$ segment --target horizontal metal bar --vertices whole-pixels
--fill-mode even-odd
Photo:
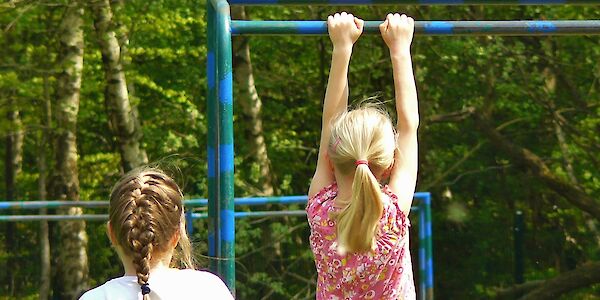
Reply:
[[[297,216],[305,216],[306,212],[303,210],[286,210],[282,211],[266,211],[244,212],[235,212],[234,215],[235,218],[260,217],[274,217]],[[204,213],[193,213],[191,218],[198,219],[203,219],[208,217],[208,214]]]
[[[0,222],[13,222],[36,221],[60,221],[75,220],[98,221],[104,221],[108,220],[108,214],[83,214],[81,215],[0,215]],[[251,212],[241,211],[233,213],[235,218],[260,217],[274,217],[297,216],[305,216],[306,212],[303,210],[284,210],[280,211],[257,211]],[[208,213],[192,213],[192,219],[204,219],[208,217]],[[411,207],[411,211],[418,211],[419,207],[415,206]]]
[[[101,200],[99,201],[8,201],[0,202],[0,209],[34,209],[47,208],[51,209],[60,208],[72,207],[93,208],[103,208],[108,207],[109,203],[110,202]]]
[[[0,210],[5,209],[21,209],[60,208],[71,207],[94,208],[107,208],[110,202],[103,200],[95,200],[93,201],[6,201],[0,202]],[[305,195],[295,195],[293,196],[263,197],[246,197],[234,198],[235,205],[247,205],[251,206],[255,205],[278,204],[305,204],[309,197]],[[186,207],[200,207],[207,206],[209,200],[205,199],[192,199],[183,201]],[[430,193],[426,192],[417,192],[413,196],[418,199],[427,197]]]
[[[104,221],[108,220],[108,214],[102,214],[95,215],[89,214],[83,214],[81,215],[0,215],[0,222],[7,222],[40,221],[44,220],[49,221],[84,220],[89,221]],[[234,212],[234,218],[263,217],[273,217],[296,216],[303,216],[307,213],[303,210],[293,210],[287,211],[266,211],[244,212]],[[192,219],[203,219],[208,217],[208,214],[204,213],[192,213]]]
[[[242,197],[234,198],[234,203],[236,206],[241,205],[255,205],[278,204],[299,204],[306,203],[308,198],[306,195],[296,195],[292,196],[285,196],[263,197]],[[208,205],[208,199],[192,199],[185,201],[185,205],[192,207],[200,206],[204,206]]]
[[[583,35],[600,34],[600,20],[556,20],[552,21],[415,21],[415,34],[424,35],[502,35],[506,36],[549,35]],[[311,35],[327,35],[327,28],[326,21],[256,21],[234,20],[231,24],[232,35],[271,35],[288,34]],[[364,32],[370,34],[379,34],[379,25],[382,21],[365,21]]]
[[[230,5],[387,5],[474,5],[562,5],[566,4],[573,5],[587,5],[600,4],[600,1],[586,0],[507,0],[422,0],[229,0]]]
[[[98,221],[104,221],[108,220],[108,214],[100,214],[96,215],[88,214],[83,214],[81,215],[0,215],[0,222],[12,222],[35,221],[62,221],[75,220]]]

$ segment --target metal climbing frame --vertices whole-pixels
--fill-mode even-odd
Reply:
[[[419,252],[420,286],[421,290],[428,290],[432,296],[433,279],[432,258],[431,223],[430,198],[430,193],[416,193],[415,198],[418,202],[418,206],[412,207],[411,211],[419,213]],[[79,207],[89,209],[107,209],[110,201],[101,200],[99,201],[6,201],[0,202],[0,210],[11,210],[15,211],[28,210],[34,210],[42,208],[51,209],[70,207]],[[60,221],[73,220],[98,221],[108,221],[108,215],[104,214],[60,215],[16,214],[0,215],[0,222]],[[260,206],[270,204],[277,204],[284,205],[297,204],[306,205],[307,195],[296,195],[297,196],[261,197],[234,198],[234,206]],[[237,211],[232,214],[234,218],[305,216],[306,212],[302,210],[283,210],[281,211]],[[193,213],[193,207],[206,207],[209,203],[207,199],[189,199],[184,202],[186,209],[187,232],[190,236],[193,232],[192,221],[196,219],[204,219],[209,216],[205,213]]]
[[[231,34],[291,34],[322,35],[327,33],[326,21],[259,21],[231,20],[229,5],[290,5],[363,5],[386,4],[437,5],[467,5],[471,4],[484,5],[553,5],[568,4],[577,5],[600,4],[600,0],[592,1],[564,0],[516,0],[510,1],[438,0],[267,0],[207,0],[207,10],[208,52],[207,56],[208,86],[208,129],[209,227],[209,255],[217,258],[211,265],[212,270],[220,274],[230,289],[235,292],[235,260],[234,247],[235,243],[234,220],[236,216],[234,209],[234,162],[232,104],[233,104]],[[600,20],[573,20],[551,21],[416,21],[415,35],[553,35],[600,34]],[[433,299],[433,270],[431,236],[430,197],[428,193],[419,201],[419,254],[421,299]],[[365,25],[365,33],[377,33],[378,21],[367,21]]]

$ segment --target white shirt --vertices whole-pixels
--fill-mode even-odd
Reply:
[[[199,299],[232,300],[233,297],[224,283],[220,278],[209,272],[198,271],[189,269],[180,270],[163,268],[164,269],[153,270],[149,277],[149,286],[151,290],[150,297],[153,300],[188,299]],[[107,281],[102,285],[87,292],[79,300],[102,300],[106,299],[115,300],[127,300],[142,299],[141,289],[136,276],[124,276]]]

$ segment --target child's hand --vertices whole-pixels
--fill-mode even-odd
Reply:
[[[329,35],[334,47],[351,47],[357,41],[363,30],[364,21],[355,17],[351,14],[347,14],[345,11],[328,17],[327,24]]]
[[[390,50],[391,54],[396,54],[405,51],[409,52],[414,30],[414,19],[403,14],[401,15],[396,13],[394,14],[388,14],[385,21],[379,25],[380,32],[385,42]]]

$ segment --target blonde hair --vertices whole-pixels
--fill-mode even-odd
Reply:
[[[378,181],[374,174],[381,174],[393,164],[396,146],[394,129],[387,113],[373,105],[366,104],[353,110],[344,112],[333,121],[329,146],[329,156],[335,168],[342,174],[354,174],[351,200],[345,208],[335,216],[337,225],[338,250],[342,253],[348,252],[352,253],[370,251],[374,246],[374,240],[380,218],[383,211],[382,192]]]
[[[180,249],[175,253],[174,257],[178,264],[187,268],[193,268],[191,244],[186,234],[183,201],[183,195],[175,181],[158,169],[145,168],[131,171],[118,181],[113,188],[110,196],[109,219],[116,242],[127,256],[131,257],[136,271],[137,280],[141,287],[144,300],[150,300],[148,283],[150,267],[153,263],[153,258],[168,251],[174,236],[179,235],[178,245]]]

